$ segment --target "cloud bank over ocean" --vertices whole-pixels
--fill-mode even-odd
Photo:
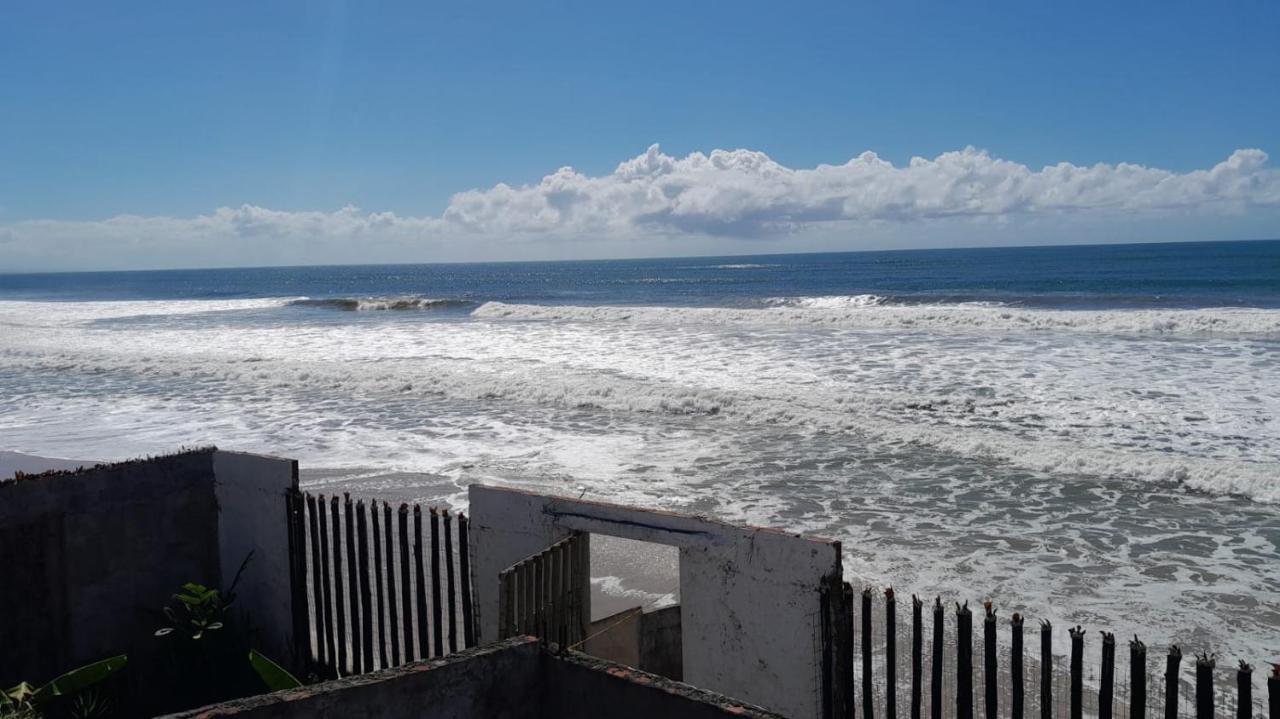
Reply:
[[[948,233],[971,237],[977,228],[1031,227],[1047,238],[1079,222],[1157,223],[1189,219],[1243,218],[1280,209],[1280,172],[1268,166],[1265,151],[1242,148],[1211,168],[1179,172],[1126,163],[1083,166],[1061,163],[1036,170],[971,147],[896,166],[868,151],[842,164],[792,169],[755,150],[717,150],[675,158],[654,145],[608,174],[591,177],[566,166],[532,184],[515,187],[504,184],[456,193],[440,216],[414,217],[347,207],[334,211],[280,211],[247,204],[189,218],[124,215],[93,221],[30,220],[0,225],[0,268],[29,269],[141,267],[504,259],[556,256],[554,246],[569,243],[579,258],[587,246],[602,256],[619,253],[650,254],[681,251],[766,252],[813,249],[804,239],[824,238],[839,249],[861,249],[863,235],[875,237],[874,246],[894,246],[895,236],[919,235],[921,225],[937,235],[932,246],[948,245]],[[1022,243],[1040,241],[1033,232]]]

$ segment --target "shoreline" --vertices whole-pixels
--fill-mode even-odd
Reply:
[[[52,470],[70,470],[82,467],[91,467],[102,462],[99,460],[77,460],[48,457],[9,450],[0,450],[0,480],[10,479],[18,472],[32,474]]]

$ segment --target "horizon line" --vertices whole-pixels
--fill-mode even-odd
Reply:
[[[777,252],[742,254],[713,254],[639,256],[580,259],[504,260],[471,261],[447,260],[420,262],[284,264],[274,265],[225,265],[189,267],[71,270],[33,270],[0,272],[0,277],[44,275],[125,274],[129,273],[245,270],[373,267],[560,264],[571,263],[597,263],[651,261],[657,260],[785,257],[817,255],[878,254],[960,251],[1049,249],[1075,247],[1122,247],[1164,245],[1225,244],[1280,242],[1280,237],[1223,240],[1157,240],[1122,242],[1088,241],[1045,244],[993,245],[973,245],[959,246],[793,252]]]

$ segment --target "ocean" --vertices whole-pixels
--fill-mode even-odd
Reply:
[[[483,481],[681,511],[834,537],[844,541],[847,577],[909,593],[975,602],[991,597],[1003,612],[1098,628],[1259,661],[1276,655],[1280,642],[1280,241],[878,252],[643,260],[0,275],[0,449],[63,457],[111,460],[204,444],[297,457],[309,489],[465,506],[467,484]],[[602,589],[646,601],[667,595],[659,580],[610,575]]]

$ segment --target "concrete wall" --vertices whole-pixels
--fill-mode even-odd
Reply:
[[[561,719],[596,719],[603,716],[612,719],[646,719],[673,717],[684,719],[725,719],[729,717],[756,719],[782,719],[779,715],[709,691],[575,652],[560,656],[545,655],[543,662],[543,684],[542,717]]]
[[[241,719],[281,719],[366,717],[376,719],[532,719],[542,717],[568,719],[680,717],[690,719],[781,719],[776,715],[699,689],[573,652],[560,656],[544,652],[532,638],[513,638],[435,660],[217,705],[173,715],[169,719],[213,719],[219,717],[237,717]]]
[[[252,548],[255,558],[240,582],[237,604],[251,613],[263,651],[288,664],[292,626],[284,491],[297,481],[293,461],[216,451],[209,449],[76,471],[53,473],[0,483],[0,648],[0,687],[24,680],[40,683],[74,666],[124,652],[140,659],[155,647],[154,631],[167,623],[161,611],[184,582],[228,585],[245,554]]]
[[[357,716],[372,719],[462,719],[466,718],[519,719],[538,717],[541,703],[540,649],[535,641],[519,638],[458,653],[439,659],[216,705],[174,715],[172,719],[208,719],[233,716],[245,719],[344,719]]]
[[[580,650],[585,654],[643,670],[647,672],[678,681],[683,680],[681,625],[681,609],[678,604],[654,610],[646,611],[639,607],[624,610],[591,623]]]
[[[681,618],[682,611],[680,605],[674,605],[642,613],[639,635],[639,668],[648,672],[679,681],[683,681],[683,664]]]
[[[587,637],[580,648],[586,654],[636,668],[641,668],[641,644],[642,608],[634,607],[589,623]]]
[[[509,565],[539,551],[575,530],[679,546],[683,679],[690,684],[741,699],[793,717],[815,717],[821,714],[821,631],[819,586],[824,577],[841,575],[840,543],[758,528],[734,526],[709,519],[536,494],[509,489],[471,485],[473,572],[482,636],[486,640],[497,638],[498,573]]]
[[[285,498],[286,492],[297,488],[298,468],[294,460],[223,451],[216,451],[213,458],[214,492],[218,507],[218,541],[223,587],[230,586],[246,555],[254,553],[236,588],[238,611],[247,613],[255,630],[255,648],[279,662],[299,666],[304,657],[293,657],[293,636],[289,544]]]
[[[24,680],[40,683],[65,670],[109,655],[143,650],[165,620],[160,610],[183,582],[219,577],[217,510],[213,485],[213,452],[203,451],[0,484],[0,638],[0,687]]]

